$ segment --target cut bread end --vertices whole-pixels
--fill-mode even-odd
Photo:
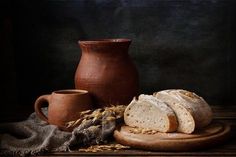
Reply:
[[[140,98],[139,100],[133,99],[132,101],[127,107],[124,113],[124,118],[125,124],[132,127],[136,127],[148,129],[155,130],[162,132],[175,132],[178,126],[177,120],[175,114],[168,106],[168,105],[163,102],[156,100],[156,98],[152,96],[154,98],[148,99]]]
[[[195,122],[192,115],[190,111],[189,111],[185,108],[179,104],[177,103],[175,104],[169,104],[169,105],[174,111],[178,120],[178,124],[179,124],[177,129],[177,133],[178,132],[189,134],[193,133],[195,129]]]

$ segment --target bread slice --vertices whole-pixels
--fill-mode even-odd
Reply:
[[[176,116],[174,112],[167,104],[163,102],[158,100],[158,99],[151,95],[143,95],[143,94],[139,96],[138,100],[134,99],[131,102],[127,107],[124,113],[124,118],[125,124],[132,127],[136,127],[155,130],[162,132],[173,132],[177,130],[178,125]]]
[[[210,123],[212,119],[212,115],[213,115],[210,107],[203,98],[192,92],[180,89],[173,89],[169,90],[165,90],[152,94],[161,101],[166,102],[174,111],[177,117],[179,125],[177,130],[178,132],[187,133],[191,133],[197,128],[201,128],[206,126]]]

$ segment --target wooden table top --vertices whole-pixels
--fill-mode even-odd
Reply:
[[[212,148],[203,150],[188,152],[167,152],[153,151],[149,151],[130,149],[125,150],[109,151],[98,152],[94,153],[90,152],[61,152],[44,155],[44,157],[67,156],[65,157],[80,156],[236,156],[236,139],[234,133],[236,129],[236,106],[212,106],[213,111],[214,115],[214,119],[221,120],[231,125],[231,137],[221,145],[216,146]]]

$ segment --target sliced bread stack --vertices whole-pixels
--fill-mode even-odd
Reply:
[[[133,99],[131,103],[127,107],[124,113],[124,120],[127,126],[145,128],[155,130],[162,132],[173,132],[175,131],[189,134],[193,132],[195,129],[205,127],[211,122],[212,118],[212,112],[210,107],[205,100],[201,97],[192,92],[180,89],[173,89],[171,90],[166,90],[155,93],[152,95],[140,95],[137,100]]]

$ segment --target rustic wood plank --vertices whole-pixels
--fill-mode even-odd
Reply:
[[[211,106],[213,113],[214,118],[219,119],[235,119],[236,117],[236,105],[233,105],[229,106]]]

